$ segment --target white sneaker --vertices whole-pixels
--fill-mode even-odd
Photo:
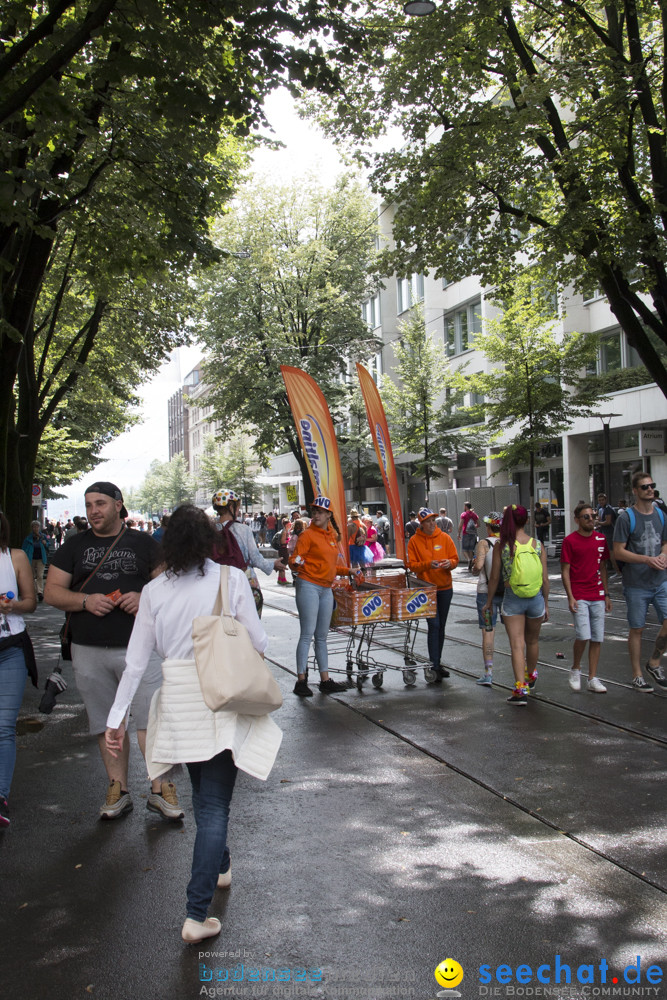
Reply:
[[[570,673],[569,682],[570,687],[574,691],[581,691],[581,669],[571,669]]]
[[[590,678],[587,684],[587,691],[595,693],[606,693],[607,689],[601,681],[596,677],[592,677],[594,678]]]

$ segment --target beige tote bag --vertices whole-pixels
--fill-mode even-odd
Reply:
[[[220,566],[220,587],[212,615],[198,616],[193,620],[192,633],[195,659],[204,702],[213,711],[229,711],[244,715],[263,716],[281,707],[283,700],[280,690],[264,660],[253,646],[245,626],[231,615],[229,603],[229,566]]]

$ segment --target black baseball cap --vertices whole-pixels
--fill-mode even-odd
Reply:
[[[86,488],[84,495],[91,493],[98,493],[106,495],[117,501],[121,501],[122,505],[120,512],[120,516],[122,520],[128,517],[128,512],[124,505],[122,493],[116,485],[110,482],[105,482],[101,481],[93,484]]]

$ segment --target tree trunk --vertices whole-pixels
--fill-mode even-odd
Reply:
[[[530,454],[529,469],[530,469],[529,476],[529,533],[531,537],[535,537],[536,526],[535,523],[535,487],[534,483],[535,463],[535,453],[531,450]]]

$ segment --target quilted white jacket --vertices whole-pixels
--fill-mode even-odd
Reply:
[[[282,732],[270,716],[245,716],[225,711],[213,712],[206,706],[201,693],[195,660],[166,660],[162,662],[163,680],[162,686],[153,696],[148,723],[146,756],[149,776],[153,780],[165,773],[173,764],[207,760],[226,749],[230,749],[238,768],[259,779],[266,780],[272,768],[282,740]]]

